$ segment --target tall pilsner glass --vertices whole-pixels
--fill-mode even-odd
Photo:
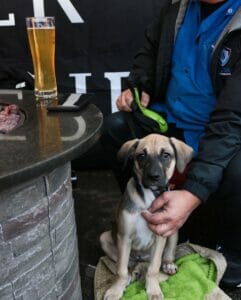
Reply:
[[[57,88],[55,70],[55,21],[54,17],[30,17],[26,19],[26,23],[29,43],[33,62],[35,79],[35,95],[40,98],[53,98],[57,96]]]

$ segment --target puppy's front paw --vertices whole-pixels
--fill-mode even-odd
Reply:
[[[164,298],[164,296],[160,288],[158,279],[157,278],[157,277],[154,278],[150,277],[152,278],[147,278],[146,283],[146,288],[148,299],[149,300],[163,300]]]
[[[160,290],[158,291],[154,291],[147,293],[148,297],[148,300],[164,300],[164,297],[161,291]]]
[[[148,300],[163,300],[164,299],[161,294],[157,294],[159,295],[148,295]]]
[[[117,277],[117,278],[114,283],[106,292],[104,298],[104,300],[119,300],[122,296],[124,292],[126,287],[128,284],[130,280],[131,279],[127,276],[122,276],[124,277]]]
[[[124,292],[119,289],[115,289],[111,288],[110,289],[109,288],[105,294],[104,299],[105,300],[117,300],[121,299],[123,293]]]
[[[167,262],[163,262],[162,265],[162,271],[167,274],[172,275],[176,274],[176,273],[178,269],[177,265],[173,262],[171,262],[165,261]]]

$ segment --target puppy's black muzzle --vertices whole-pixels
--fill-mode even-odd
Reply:
[[[145,188],[148,188],[152,190],[166,190],[166,183],[167,185],[165,173],[163,169],[158,161],[154,159],[151,160],[149,160],[149,161],[143,169],[143,176],[142,183]]]

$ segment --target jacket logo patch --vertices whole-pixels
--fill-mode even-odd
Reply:
[[[219,71],[219,75],[226,76],[232,75],[231,74],[231,69],[228,67],[221,67]]]
[[[221,51],[219,59],[220,65],[222,67],[224,67],[228,62],[230,58],[231,54],[231,52],[232,52],[230,48],[224,47]]]

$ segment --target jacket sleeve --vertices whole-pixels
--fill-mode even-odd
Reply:
[[[205,133],[202,139],[201,139],[197,156],[192,163],[185,182],[183,188],[194,194],[205,202],[211,194],[216,191],[223,177],[224,172],[233,157],[240,151],[241,145],[241,60],[239,60],[233,70],[232,74],[226,80],[218,98],[217,107],[211,115],[209,124],[207,124]]]
[[[127,80],[127,86],[132,87],[136,86],[140,89],[146,92],[151,95],[153,94],[155,80],[156,64],[157,57],[159,45],[162,22],[163,17],[165,9],[167,8],[167,4],[162,6],[160,15],[146,28],[145,35],[145,39],[143,47],[138,51],[134,58],[134,60],[130,74]]]

